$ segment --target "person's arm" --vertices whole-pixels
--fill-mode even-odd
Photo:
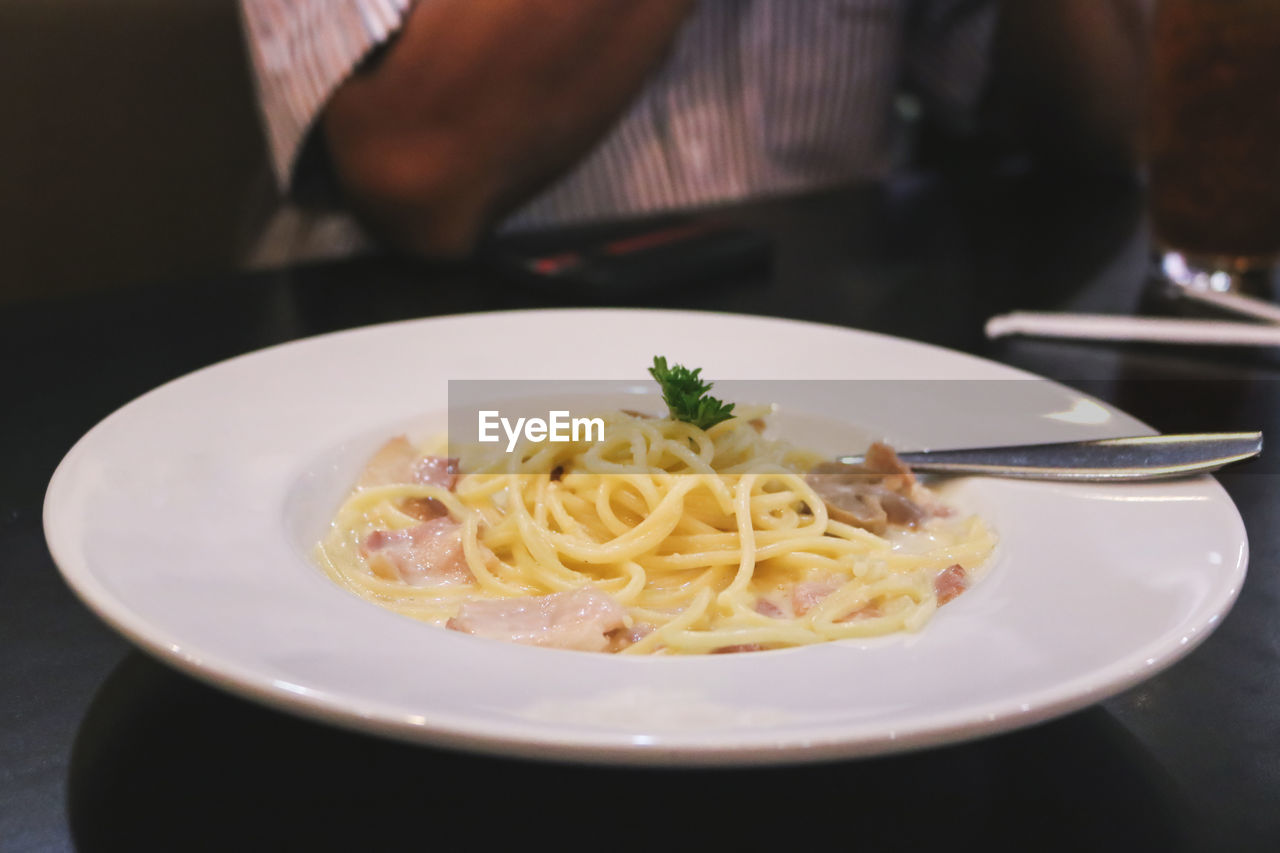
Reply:
[[[598,140],[629,103],[670,44],[694,0],[422,0],[408,16],[402,31],[372,66],[355,74],[338,88],[322,115],[321,124],[336,175],[350,204],[384,240],[419,255],[452,256],[467,254],[486,227],[577,161]]]
[[[994,55],[994,82],[1021,138],[1037,153],[1096,169],[1127,172],[1136,168],[1143,115],[1150,0],[1002,0]]]

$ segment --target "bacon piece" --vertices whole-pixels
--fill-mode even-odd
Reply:
[[[449,516],[448,508],[440,501],[434,498],[406,498],[400,504],[400,509],[409,515],[422,521],[426,521]]]
[[[586,588],[546,595],[466,602],[460,608],[457,616],[449,620],[445,627],[479,636],[538,646],[598,652],[608,651],[613,641],[612,633],[625,628],[625,611],[610,595],[593,588]]]
[[[846,583],[848,579],[837,576],[829,576],[817,579],[798,582],[792,586],[792,605],[796,616],[801,616],[815,607],[824,599]],[[871,618],[883,615],[878,603],[871,602],[837,618],[835,622],[846,622],[862,618]]]
[[[889,445],[883,442],[872,442],[865,455],[863,465],[870,471],[881,475],[885,478],[884,485],[894,491],[899,491],[914,484],[916,480],[910,469]]]
[[[449,491],[453,491],[458,478],[458,458],[427,455],[417,460],[412,467],[413,481],[420,484],[433,485],[443,488]]]
[[[398,484],[413,484],[434,485],[452,491],[458,478],[458,459],[419,454],[405,436],[401,435],[387,441],[370,460],[357,483],[357,487],[364,488]],[[409,515],[424,521],[447,516],[449,512],[442,502],[433,498],[408,498],[400,502],[400,508]]]
[[[752,652],[765,650],[764,646],[754,643],[747,644],[738,644],[721,647],[711,650],[710,654],[722,654]]]
[[[370,487],[413,482],[413,466],[420,456],[404,435],[388,440],[370,459],[357,483],[358,487]]]
[[[833,592],[840,588],[847,581],[838,577],[825,577],[820,579],[797,582],[792,587],[791,595],[793,612],[798,616],[802,616]]]
[[[469,583],[474,580],[464,558],[460,525],[446,515],[402,530],[375,530],[368,535],[361,546],[361,553],[375,573],[390,579],[397,579],[415,586]]]
[[[636,623],[630,628],[621,628],[613,630],[606,635],[608,639],[607,651],[611,653],[619,652],[656,630],[656,626],[646,623]]]
[[[875,618],[882,616],[883,612],[877,603],[871,602],[837,619],[836,622],[847,622],[854,621],[858,619]]]
[[[361,488],[397,484],[414,484],[433,485],[453,491],[458,475],[458,459],[420,454],[404,435],[388,440],[371,458],[357,483]]]
[[[756,612],[768,617],[777,619],[788,618],[784,610],[772,601],[763,597],[756,600],[754,608]]]
[[[876,442],[869,447],[862,464],[855,465],[833,462],[818,464],[805,478],[823,500],[832,519],[844,523],[863,528],[878,535],[883,534],[889,525],[913,526],[930,516],[947,514],[918,481],[908,467],[887,444]]]
[[[934,585],[938,606],[946,604],[966,590],[968,586],[968,579],[964,568],[959,564],[954,564],[942,570],[935,576]]]

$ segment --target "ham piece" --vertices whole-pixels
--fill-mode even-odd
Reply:
[[[797,616],[802,616],[847,582],[848,578],[832,577],[798,582],[791,586],[791,602],[793,613]]]
[[[942,514],[942,510],[889,445],[877,442],[870,446],[862,464],[854,465],[836,462],[821,463],[810,471],[805,478],[823,500],[832,520],[863,528],[881,536],[889,525],[913,526],[932,515]]]
[[[453,491],[458,477],[458,459],[420,454],[402,434],[386,442],[370,460],[357,483],[358,488],[367,488],[398,484],[413,484],[432,485]],[[408,498],[400,506],[405,512],[424,521],[448,515],[447,510],[441,502],[432,498]]]
[[[361,553],[375,573],[388,579],[397,579],[414,586],[466,583],[472,582],[473,578],[464,558],[460,525],[449,517],[441,516],[402,530],[375,530],[367,536],[361,546]]]
[[[545,595],[464,602],[457,616],[447,622],[448,628],[479,636],[538,646],[598,652],[609,651],[616,648],[612,635],[625,628],[625,611],[610,595],[592,588],[581,589]]]
[[[361,488],[407,483],[433,485],[452,491],[457,481],[458,459],[419,454],[405,436],[401,435],[386,442],[369,461],[357,484]]]
[[[720,647],[711,650],[710,654],[731,654],[761,651],[765,650],[765,646],[751,642],[750,644],[738,644]]]
[[[799,617],[806,614],[843,585],[848,579],[832,576],[796,582],[789,587],[790,614],[767,599],[758,600],[755,609],[762,614],[777,618]],[[934,580],[934,588],[939,606],[949,602],[967,589],[968,579],[965,569],[959,564],[954,564],[936,573]],[[845,622],[857,619],[880,617],[883,612],[876,602],[870,602],[838,618],[836,622]]]
[[[934,585],[938,606],[944,605],[959,595],[967,589],[968,581],[965,569],[959,564],[954,564],[940,571],[935,578]]]

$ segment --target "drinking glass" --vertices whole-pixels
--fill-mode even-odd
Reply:
[[[1153,23],[1147,131],[1150,215],[1157,261],[1164,277],[1174,284],[1205,290],[1273,295],[1280,252],[1280,0],[1158,0]]]

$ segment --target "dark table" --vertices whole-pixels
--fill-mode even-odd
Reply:
[[[1029,729],[948,747],[868,760],[755,770],[624,770],[504,760],[394,743],[286,716],[207,687],[134,650],[87,611],[62,582],[44,544],[40,505],[51,470],[76,439],[112,410],[163,381],[236,354],[307,335],[388,320],[485,309],[579,303],[588,297],[548,295],[477,264],[429,266],[380,256],[275,272],[214,278],[0,310],[0,448],[0,850],[370,849],[497,849],[542,838],[560,847],[754,849],[814,845],[877,850],[965,849],[1280,850],[1280,594],[1277,561],[1280,485],[1268,456],[1220,475],[1248,525],[1252,556],[1249,578],[1235,608],[1203,646],[1171,669],[1107,702]],[[870,329],[973,352],[1053,377],[1111,401],[1164,431],[1261,428],[1280,436],[1275,386],[1280,364],[1270,352],[1038,342],[988,344],[980,331],[987,316],[1010,309],[1178,310],[1148,285],[1140,193],[1131,187],[1029,173],[975,179],[913,176],[879,189],[856,189],[727,209],[718,215],[773,236],[773,271],[627,297],[630,304],[774,314]]]

